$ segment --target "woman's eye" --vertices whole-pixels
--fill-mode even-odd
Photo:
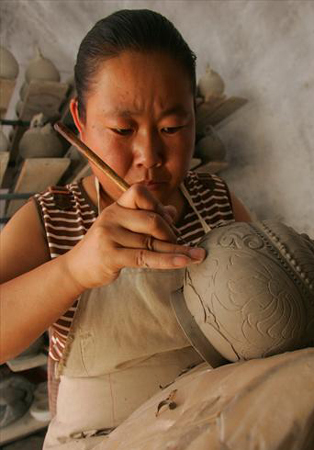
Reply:
[[[179,126],[177,127],[165,127],[161,130],[165,133],[168,134],[174,134],[178,131],[183,128],[183,126]]]
[[[133,129],[127,129],[113,128],[112,131],[113,131],[117,134],[124,136],[128,136],[128,135],[132,134]]]

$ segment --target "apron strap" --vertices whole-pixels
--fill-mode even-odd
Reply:
[[[98,216],[99,216],[101,211],[100,198],[100,184],[98,179],[95,175],[94,180],[95,186],[97,198],[97,204]]]

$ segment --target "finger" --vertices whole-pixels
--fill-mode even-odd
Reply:
[[[117,249],[115,257],[115,262],[119,267],[130,268],[140,268],[163,269],[175,269],[187,267],[187,266],[196,262],[193,260],[187,256],[182,254],[172,253],[158,253],[143,249]]]
[[[127,248],[147,249],[147,250],[159,253],[169,253],[186,255],[193,260],[200,262],[205,258],[206,254],[205,250],[202,248],[200,248],[178,245],[156,239],[153,236],[131,232],[122,228],[117,228],[117,227],[112,230],[111,237],[115,243],[122,247]]]
[[[103,215],[104,220],[108,220],[108,214],[114,214],[114,217],[109,219],[119,228],[123,228],[132,232],[141,234],[150,235],[157,239],[168,241],[175,243],[177,241],[177,237],[171,226],[157,213],[153,211],[127,209],[116,204],[108,209]]]
[[[121,195],[117,202],[121,206],[130,209],[140,209],[150,211],[154,211],[164,217],[168,223],[173,223],[173,209],[176,210],[171,205],[170,210],[157,200],[153,195],[146,187],[141,185],[135,184],[130,187],[126,192]]]

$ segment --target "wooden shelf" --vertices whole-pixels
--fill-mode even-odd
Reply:
[[[28,410],[25,415],[15,422],[0,430],[0,445],[19,439],[42,429],[46,428],[49,424],[50,421],[45,422],[39,421],[32,417]]]
[[[57,184],[60,179],[70,164],[70,158],[30,158],[23,161],[13,192],[15,193],[36,192],[40,192],[46,189],[48,186]],[[11,200],[6,211],[7,216],[10,217],[28,200]]]
[[[29,356],[28,358],[27,356],[23,357],[18,357],[12,360],[6,362],[6,363],[10,369],[14,372],[18,372],[26,370],[45,365],[47,362],[47,355],[43,353],[38,353],[40,354]]]
[[[206,133],[206,128],[212,126],[216,126],[230,116],[236,111],[247,103],[247,99],[240,97],[231,97],[227,98],[224,96],[220,98],[216,98],[210,102],[206,102],[202,103],[197,107],[196,112],[196,133],[201,135]]]

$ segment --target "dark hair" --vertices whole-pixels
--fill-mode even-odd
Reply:
[[[173,24],[166,18],[160,14],[146,9],[136,10],[129,10],[125,9],[116,12],[103,19],[99,20],[83,39],[78,52],[75,68],[75,81],[77,93],[79,115],[84,121],[86,113],[86,93],[91,89],[91,85],[97,73],[99,65],[108,58],[116,57],[123,51],[130,50],[143,52],[154,51],[160,51],[169,55],[180,62],[189,75],[194,96],[196,91],[196,80],[195,67],[196,57]]]

